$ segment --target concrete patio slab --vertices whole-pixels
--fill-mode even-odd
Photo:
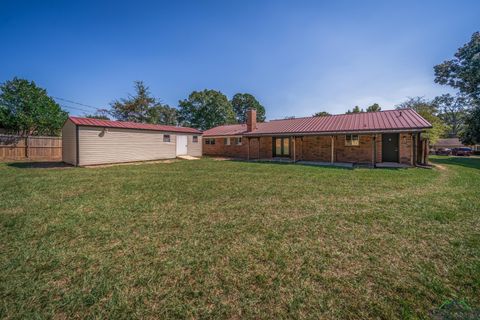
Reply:
[[[407,168],[411,167],[409,165],[393,162],[383,162],[381,163],[377,163],[376,166],[378,168]]]
[[[177,158],[185,160],[198,160],[201,158],[191,156],[189,155],[181,155],[177,156]]]
[[[307,161],[297,161],[296,163],[298,164],[316,166],[331,166],[347,168],[353,168],[355,164],[351,163],[337,162],[330,163],[332,162],[325,162]]]

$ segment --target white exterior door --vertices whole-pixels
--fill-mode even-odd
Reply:
[[[176,138],[176,155],[187,155],[187,136],[185,135],[177,135]]]

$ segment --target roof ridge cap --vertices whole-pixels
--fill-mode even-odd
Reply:
[[[392,110],[387,110],[373,111],[367,112],[367,111],[355,113],[349,113],[333,114],[321,116],[311,116],[297,117],[286,119],[272,119],[267,122],[278,121],[284,121],[300,119],[319,118],[333,117],[344,116],[351,116],[363,114],[368,113],[372,114],[373,113],[379,113],[390,112],[399,111],[396,109],[390,109]],[[414,110],[410,108],[404,108],[406,109],[401,109],[404,110]]]

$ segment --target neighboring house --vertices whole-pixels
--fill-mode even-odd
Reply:
[[[432,147],[435,151],[441,148],[447,148],[451,149],[454,148],[469,147],[461,143],[461,141],[457,138],[447,138],[445,139],[438,139],[434,145]]]
[[[428,141],[422,140],[420,134],[432,125],[412,109],[386,111],[315,117],[298,118],[256,123],[256,110],[248,110],[247,124],[224,125],[207,130],[203,134],[203,155],[251,159],[287,159],[293,161],[299,161],[363,163],[373,165],[383,162],[411,165],[427,163]]]
[[[69,117],[62,129],[62,157],[64,162],[78,166],[102,164],[175,158],[180,155],[202,156],[201,132],[193,128],[115,121],[74,117]]]

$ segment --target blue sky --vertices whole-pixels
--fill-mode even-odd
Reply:
[[[253,93],[266,108],[268,120],[287,116],[308,116],[318,111],[342,113],[356,105],[364,107],[376,102],[384,109],[390,109],[410,96],[423,96],[430,98],[450,90],[434,83],[433,66],[452,57],[458,47],[467,42],[474,31],[480,30],[480,1],[199,1],[91,1],[0,1],[0,83],[15,76],[31,79],[48,90],[50,95],[104,108],[113,100],[131,93],[134,80],[144,80],[155,97],[174,107],[193,90],[218,89],[229,97],[238,92]],[[83,115],[82,110],[69,108],[71,114]],[[76,108],[93,111],[87,107],[63,103]]]

